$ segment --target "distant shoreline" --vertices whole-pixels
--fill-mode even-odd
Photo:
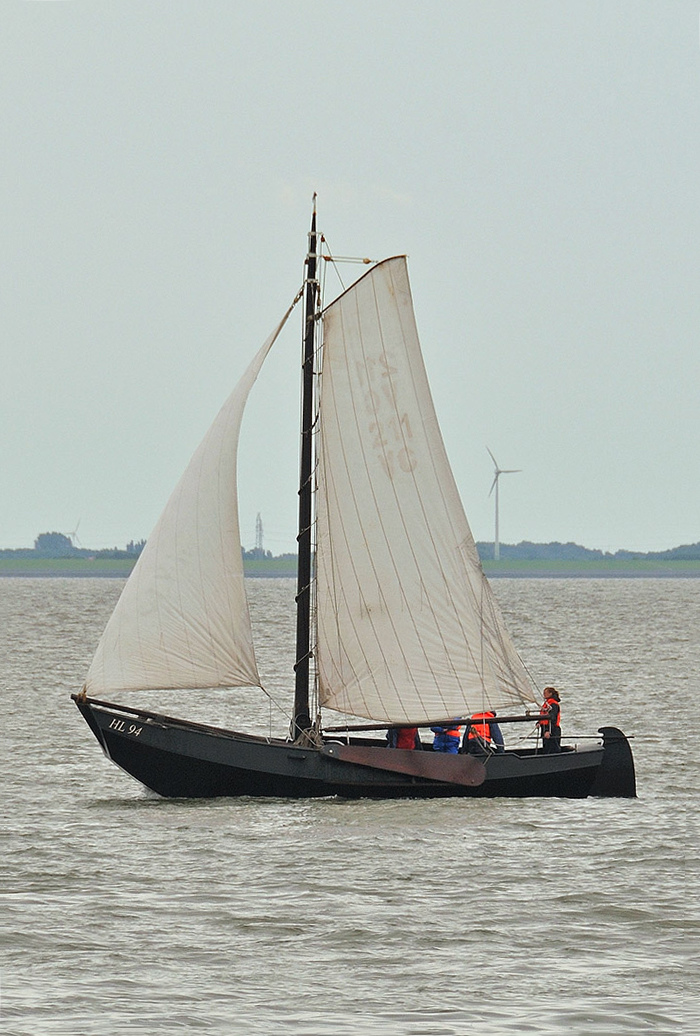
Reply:
[[[482,562],[483,569],[489,579],[500,578],[649,578],[700,578],[700,561],[649,561],[645,560],[557,561],[524,560],[520,561]]]
[[[483,561],[483,568],[488,578],[700,578],[700,561],[611,560],[519,560]],[[24,558],[20,559],[0,559],[0,577],[68,578],[127,578],[137,559],[77,558]],[[244,561],[245,576],[249,578],[296,578],[296,559],[271,559]]]

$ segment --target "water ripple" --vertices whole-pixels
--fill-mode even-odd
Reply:
[[[0,865],[4,930],[3,1021],[11,1036],[152,1036],[156,1033],[256,1034],[421,1036],[539,1034],[679,1034],[700,1031],[697,829],[693,808],[700,780],[686,745],[696,732],[700,644],[700,581],[498,581],[497,587],[522,652],[562,689],[566,730],[586,733],[590,712],[640,736],[634,742],[640,789],[639,800],[378,802],[252,800],[166,801],[148,795],[104,759],[67,696],[77,689],[120,587],[117,580],[5,580],[0,583],[0,627],[3,631],[2,682],[6,853]],[[212,722],[270,724],[270,709],[250,692],[202,704],[183,694],[171,704]],[[293,587],[282,581],[254,584],[254,615],[273,615],[285,631]],[[268,637],[261,660],[272,688],[285,696],[290,646],[285,635],[277,645]],[[669,688],[684,718],[662,727],[648,715]]]

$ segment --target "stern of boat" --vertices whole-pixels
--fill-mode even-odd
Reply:
[[[597,731],[603,735],[604,755],[593,785],[588,794],[594,797],[615,797],[636,798],[636,779],[634,761],[629,741],[622,731],[615,727],[604,726]]]

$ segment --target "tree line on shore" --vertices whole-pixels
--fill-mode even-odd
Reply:
[[[108,559],[134,559],[140,554],[145,545],[146,541],[130,542],[123,548],[92,549],[76,546],[70,537],[62,533],[56,532],[40,533],[34,542],[34,548],[0,549],[0,558],[7,559],[30,559],[34,558],[49,559],[61,558]]]
[[[523,541],[517,544],[499,544],[501,560],[574,561],[641,560],[648,561],[700,561],[700,542],[680,546],[657,552],[639,552],[620,550],[613,553],[584,547],[574,543],[551,542],[546,544]],[[0,558],[28,559],[33,558],[83,558],[134,559],[142,552],[146,540],[128,542],[125,547],[93,550],[75,545],[69,536],[56,532],[41,533],[36,539],[33,548],[0,549]],[[270,551],[241,549],[244,560],[291,560],[297,555],[287,553],[274,557]],[[494,542],[477,542],[477,549],[482,560],[494,560]]]
[[[700,560],[700,542],[676,547],[664,551],[650,552],[638,552],[621,549],[614,552],[607,552],[597,549],[590,549],[571,542],[534,543],[527,541],[523,541],[518,544],[499,544],[500,560],[579,561],[615,561],[619,560],[670,561],[693,561]],[[494,542],[478,542],[477,547],[481,560],[494,560]]]

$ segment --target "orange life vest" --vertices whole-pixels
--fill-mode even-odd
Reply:
[[[478,737],[489,743],[491,739],[490,725],[487,720],[495,717],[495,713],[490,711],[475,714],[471,717],[470,728],[467,736],[471,739]],[[479,720],[483,722],[474,722]]]
[[[458,738],[460,737],[460,725],[452,728],[447,729],[446,728],[444,732],[446,736],[450,736]]]
[[[554,705],[559,706],[560,704],[557,699],[549,697],[545,699],[541,708],[540,715],[540,719],[538,720],[539,726],[546,730],[550,725],[551,719],[550,714]],[[560,727],[560,718],[561,712],[560,707],[555,710],[556,714],[553,722],[555,727]]]

